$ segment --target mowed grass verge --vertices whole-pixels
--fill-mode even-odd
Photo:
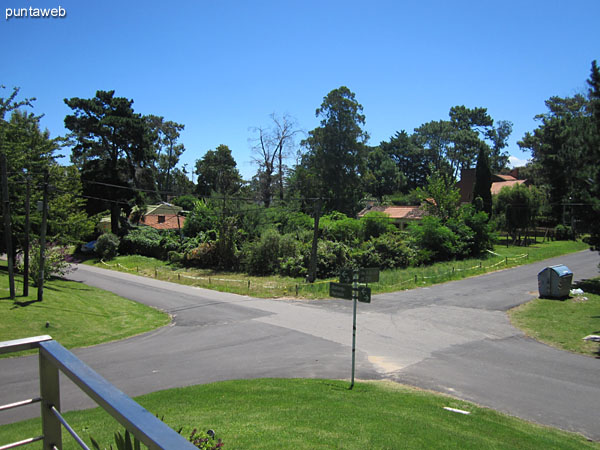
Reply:
[[[582,339],[588,335],[600,335],[600,278],[579,282],[576,287],[581,288],[585,294],[572,296],[566,300],[537,299],[522,305],[510,311],[509,315],[513,324],[521,329],[529,336],[552,346],[569,351],[600,358],[600,344]]]
[[[111,293],[79,283],[58,279],[48,282],[44,288],[44,298],[42,302],[37,302],[37,288],[30,286],[28,297],[19,296],[22,292],[22,276],[16,275],[16,284],[17,296],[14,301],[9,299],[8,280],[5,261],[0,261],[0,341],[3,341],[48,334],[68,348],[82,347],[125,338],[155,329],[170,322],[168,314],[155,309],[123,298]],[[25,353],[11,353],[0,357],[18,356]]]
[[[242,273],[220,272],[204,269],[182,268],[164,261],[137,255],[125,255],[106,262],[92,259],[84,262],[86,264],[108,269],[121,271],[188,285],[263,298],[291,297],[312,298],[325,298],[329,296],[329,283],[337,278],[319,280],[313,284],[306,283],[305,279],[276,276],[257,277]],[[475,258],[458,261],[442,262],[428,266],[386,270],[382,271],[379,283],[370,284],[373,294],[397,291],[465,278],[493,271],[517,266],[587,249],[588,245],[580,241],[555,241],[535,244],[526,247],[497,245],[492,253],[488,253],[481,258]]]
[[[136,400],[175,429],[183,428],[182,434],[187,435],[196,427],[204,432],[211,427],[223,441],[226,449],[310,449],[333,448],[354,449],[413,448],[508,449],[565,449],[600,448],[598,443],[591,442],[580,435],[540,426],[456,399],[387,382],[359,382],[351,392],[346,381],[289,379],[259,379],[222,382],[163,391],[141,396]],[[89,443],[90,435],[106,449],[113,440],[112,434],[122,428],[101,409],[66,413],[66,418],[80,436]],[[40,420],[36,419],[0,427],[0,444],[39,434]],[[78,448],[70,436],[63,432],[64,449]],[[471,415],[447,411],[444,406],[466,411]]]

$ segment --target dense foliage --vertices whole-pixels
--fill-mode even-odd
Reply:
[[[111,229],[120,239],[107,234],[98,239],[97,252],[107,259],[118,252],[142,254],[188,266],[224,270],[243,270],[252,274],[278,274],[299,277],[307,276],[312,256],[315,216],[320,217],[316,249],[317,277],[333,276],[341,265],[399,267],[477,256],[493,245],[496,227],[516,240],[536,226],[553,227],[557,238],[571,238],[582,232],[591,232],[590,244],[600,249],[600,164],[600,70],[594,61],[588,82],[589,92],[565,98],[553,97],[546,102],[548,112],[536,116],[539,126],[518,144],[532,152],[532,162],[520,172],[529,180],[491,196],[492,175],[506,170],[506,146],[513,124],[502,120],[495,122],[484,107],[451,106],[446,119],[427,121],[410,133],[403,130],[375,146],[367,146],[366,116],[354,92],[344,85],[326,94],[316,112],[321,124],[307,133],[299,148],[295,147],[296,123],[290,116],[271,115],[271,126],[252,128],[254,158],[259,170],[249,183],[242,180],[230,148],[225,144],[208,151],[195,162],[196,185],[188,179],[185,167],[177,167],[185,147],[178,141],[184,126],[155,115],[143,116],[133,111],[133,100],[115,96],[113,91],[98,91],[91,99],[72,98],[64,101],[73,110],[65,119],[69,140],[53,139],[39,128],[39,118],[21,110],[32,102],[17,100],[18,88],[7,98],[0,98],[0,150],[7,160],[11,231],[13,253],[25,251],[25,179],[34,187],[49,185],[48,239],[63,244],[76,244],[99,236],[93,226],[102,214],[111,216]],[[130,212],[143,210],[144,203],[164,201],[183,206],[186,218],[181,232],[158,230],[139,224]],[[420,205],[426,215],[405,229],[381,212],[370,212],[357,219],[359,211],[374,202],[380,205]],[[462,170],[476,168],[472,205],[462,205],[455,178]],[[61,167],[54,161],[54,153],[65,141],[71,146],[73,167]],[[32,210],[31,221],[32,239],[40,233],[41,213]],[[31,202],[41,200],[41,189],[32,189]],[[285,161],[296,151],[296,165],[288,167]]]

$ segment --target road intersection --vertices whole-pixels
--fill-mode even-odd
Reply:
[[[598,276],[598,253],[586,251],[516,268],[429,287],[373,296],[372,304],[359,304],[356,375],[358,379],[388,379],[449,394],[535,422],[581,433],[595,440],[600,440],[597,413],[600,396],[599,360],[558,350],[528,338],[510,324],[505,311],[537,296],[537,273],[548,265],[565,264],[573,271],[576,280]],[[81,265],[70,278],[167,311],[174,318],[171,325],[130,339],[74,350],[75,354],[128,395],[133,396],[168,388],[232,379],[267,377],[298,377],[346,379],[350,377],[352,304],[345,300],[258,299],[175,284]],[[0,360],[0,405],[37,394],[37,363],[35,356]],[[64,410],[95,406],[64,379],[61,385]],[[11,417],[0,416],[0,423],[39,415],[39,410],[24,409]],[[36,374],[29,379],[24,373]]]

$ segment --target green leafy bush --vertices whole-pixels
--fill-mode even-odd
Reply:
[[[365,243],[365,248],[362,261],[356,266],[365,267],[378,267],[385,269],[408,267],[416,259],[416,252],[406,244],[406,234],[397,232],[395,233],[386,233]]]
[[[117,254],[120,242],[118,237],[112,233],[104,233],[98,238],[94,247],[95,251],[101,259],[110,259],[114,258]]]
[[[396,230],[395,226],[391,223],[390,218],[387,214],[377,211],[373,211],[366,214],[359,220],[362,227],[362,232],[364,241],[367,241],[372,238],[376,238],[384,234]]]
[[[573,235],[571,227],[560,224],[554,228],[554,236],[556,240],[567,240],[572,239]]]
[[[168,262],[178,264],[183,262],[184,258],[184,254],[180,252],[174,251],[169,251],[168,254]]]
[[[440,218],[432,216],[424,216],[420,223],[410,224],[409,231],[417,256],[417,260],[422,263],[431,263],[435,261],[442,261],[451,259],[455,256],[457,238],[451,229],[443,224]]]
[[[263,233],[259,241],[246,244],[243,251],[244,266],[248,273],[254,275],[269,275],[279,271],[279,262],[281,237],[278,231],[274,229],[270,229]]]
[[[218,217],[216,212],[208,206],[206,202],[198,199],[195,203],[193,208],[186,218],[183,228],[183,234],[188,237],[193,237],[199,234],[199,233],[218,228]]]
[[[360,241],[362,232],[361,222],[356,219],[345,217],[341,219],[333,221],[328,221],[323,228],[323,236],[327,239],[348,244],[356,244]]]
[[[167,260],[169,251],[178,251],[180,243],[177,234],[169,230],[158,230],[148,226],[140,226],[129,231],[129,233],[122,238],[119,250],[122,254],[134,254],[157,258],[163,260]]]
[[[185,252],[184,257],[184,263],[187,265],[202,268],[213,268],[216,264],[217,254],[217,250],[215,242],[205,242]]]
[[[67,247],[58,245],[54,243],[47,243],[45,251],[44,262],[44,281],[48,281],[55,276],[64,276],[72,270],[69,261],[69,253]],[[37,287],[40,267],[40,249],[39,244],[35,244],[30,248],[29,257],[29,273],[30,279],[33,285]],[[22,256],[17,260],[17,269],[22,272],[24,271],[24,264]]]

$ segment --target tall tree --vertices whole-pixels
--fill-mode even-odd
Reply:
[[[295,120],[288,115],[284,115],[280,118],[273,113],[271,116],[272,124],[268,127],[257,127],[253,128],[253,132],[259,135],[253,141],[253,161],[259,166],[258,177],[259,187],[262,200],[265,206],[269,207],[275,192],[274,185],[277,186],[278,195],[280,200],[284,200],[284,179],[286,167],[285,160],[290,154],[294,143],[294,136],[300,132],[296,127]]]
[[[109,204],[111,213],[111,231],[116,234],[119,230],[119,222],[122,208],[132,201],[139,201],[139,194],[135,191],[144,175],[148,174],[156,159],[156,154],[152,148],[156,137],[145,118],[133,111],[133,100],[114,96],[114,91],[99,91],[94,98],[89,99],[73,98],[64,100],[74,113],[65,117],[65,127],[71,131],[70,138],[73,142],[71,161],[81,168],[85,192],[99,195],[104,208]],[[103,188],[98,192],[98,185]]]
[[[355,94],[344,86],[329,92],[316,112],[316,116],[321,118],[320,126],[309,132],[309,136],[301,143],[307,150],[301,159],[302,193],[324,198],[325,211],[335,210],[353,215],[359,208],[359,201],[361,197],[361,175],[364,171],[365,155],[365,145],[369,135],[361,128],[365,123],[365,117],[362,113],[364,107],[355,99]]]
[[[589,109],[592,117],[592,124],[590,128],[588,162],[593,165],[594,169],[590,170],[587,182],[587,201],[591,205],[584,219],[588,224],[595,224],[590,228],[591,234],[590,242],[595,249],[600,251],[600,227],[597,226],[600,221],[600,169],[597,162],[600,161],[600,69],[595,59],[592,63],[590,78],[588,80],[588,97],[590,105]]]
[[[164,201],[168,200],[168,196],[179,192],[173,190],[174,182],[174,172],[180,157],[185,150],[185,146],[178,142],[181,132],[184,128],[184,125],[171,121],[167,121],[161,116],[150,115],[145,118],[156,134],[155,144],[156,148],[158,190],[161,191]]]
[[[381,202],[384,196],[399,192],[404,184],[404,177],[400,172],[397,165],[387,153],[379,147],[373,147],[368,153],[366,169],[365,173],[363,177],[364,190],[375,197]]]
[[[453,173],[454,177],[458,176],[460,169],[472,167],[481,148],[487,149],[487,145],[482,138],[488,135],[493,124],[493,120],[488,114],[486,108],[468,108],[464,106],[456,106],[451,108],[449,113],[452,130],[452,140],[454,145],[448,155],[448,159],[454,171]]]
[[[476,174],[473,195],[473,203],[477,210],[485,211],[490,219],[492,210],[492,197],[491,193],[492,179],[492,175],[486,148],[482,146],[479,151],[476,168]]]
[[[426,183],[426,179],[429,174],[429,166],[435,162],[434,156],[416,143],[416,135],[409,135],[405,130],[398,132],[387,141],[382,141],[379,146],[382,150],[388,154],[396,164],[400,173],[403,177],[405,181],[402,186],[402,190],[406,193],[419,187],[424,187]]]
[[[209,196],[215,193],[219,195],[232,195],[239,191],[242,184],[242,179],[237,167],[236,163],[228,146],[224,145],[220,145],[214,150],[210,150],[200,159],[196,161],[197,189],[198,195],[205,196]]]
[[[427,155],[431,163],[434,170],[444,172],[449,174],[455,176],[453,169],[454,165],[453,144],[453,129],[450,121],[431,121],[424,124],[414,130],[414,135],[415,143],[423,149],[423,153]]]
[[[585,96],[579,94],[569,98],[552,97],[545,102],[548,109],[546,113],[538,115],[534,118],[541,123],[532,133],[527,132],[522,140],[518,143],[522,148],[530,150],[532,154],[532,163],[539,178],[538,182],[548,187],[553,216],[557,222],[564,222],[565,203],[583,203],[580,194],[589,189],[588,180],[592,179],[597,163],[590,160],[590,149],[589,140],[592,133],[588,101]]]
[[[456,185],[455,179],[450,176],[449,174],[432,169],[431,174],[427,179],[427,185],[423,188],[418,188],[417,191],[423,203],[426,210],[432,215],[441,219],[444,224],[450,219],[457,217],[459,212],[460,198],[460,193]]]
[[[512,132],[513,125],[510,121],[500,120],[495,127],[490,128],[487,134],[487,138],[491,141],[489,159],[489,163],[492,173],[500,173],[507,167],[509,158],[508,152],[504,151],[508,144],[508,139]]]

